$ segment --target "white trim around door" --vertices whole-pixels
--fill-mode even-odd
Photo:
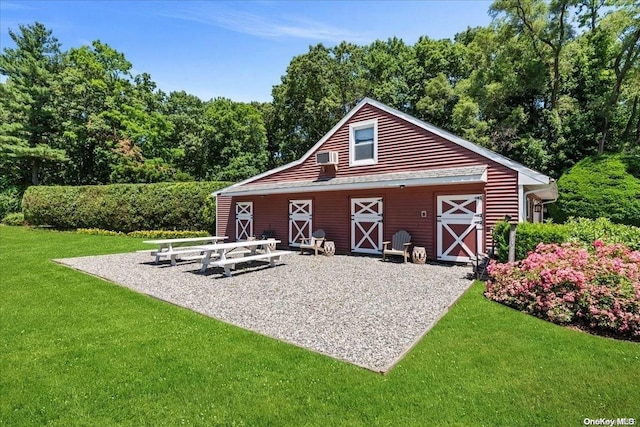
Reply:
[[[295,247],[299,247],[302,238],[310,239],[312,234],[312,200],[308,199],[309,200],[289,200],[289,246]]]
[[[379,197],[374,198],[351,198],[351,252],[362,253],[380,254],[382,249],[383,233],[383,199]]]
[[[249,240],[249,238],[253,237],[253,202],[236,202],[236,241],[243,240]]]
[[[436,255],[438,260],[461,262],[469,262],[471,257],[481,252],[483,237],[483,196],[479,194],[467,194],[465,195],[457,195],[437,196],[437,251]]]

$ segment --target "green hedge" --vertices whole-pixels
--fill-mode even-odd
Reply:
[[[209,236],[211,233],[207,231],[202,231],[194,230],[190,231],[180,230],[139,230],[128,233],[127,232],[127,236],[132,237],[151,239],[171,239],[182,238],[205,237]]]
[[[537,245],[542,242],[547,244],[554,243],[560,244],[568,241],[569,235],[566,227],[562,225],[550,223],[549,224],[541,223],[522,223],[518,225],[516,233],[516,260],[525,259],[529,252],[534,251]]]
[[[136,238],[157,239],[191,238],[194,237],[205,237],[210,235],[210,232],[206,231],[164,230],[139,230],[127,233],[116,231],[93,228],[89,229],[81,228],[75,231],[79,234],[109,236],[127,236]]]
[[[525,258],[529,252],[534,250],[539,243],[562,243],[567,241],[569,237],[566,226],[557,224],[536,223],[519,223],[516,228],[516,247],[515,256],[517,261]],[[497,223],[494,229],[494,242],[496,251],[496,255],[499,262],[507,262],[509,249],[509,223],[502,221]]]
[[[3,218],[7,215],[13,213],[17,213],[21,211],[21,196],[19,188],[11,187],[0,191],[0,218]]]
[[[618,155],[603,155],[586,158],[576,164],[559,179],[558,184],[559,199],[549,206],[551,217],[558,223],[563,223],[571,217],[582,217],[596,219],[601,217],[608,218],[615,223],[640,226],[640,179],[633,174],[636,170],[637,165],[640,161],[635,156],[616,154]]]
[[[640,227],[621,225],[623,224],[616,224],[605,218],[599,218],[595,220],[580,218],[570,218],[565,225],[569,235],[569,239],[590,245],[593,241],[600,240],[609,244],[621,243],[633,250],[640,250]]]
[[[516,260],[523,260],[529,252],[534,250],[539,243],[562,243],[570,241],[576,241],[589,248],[595,240],[601,240],[606,243],[621,243],[633,250],[640,250],[640,227],[628,226],[614,223],[606,218],[599,218],[595,220],[583,218],[570,218],[565,224],[543,223],[545,224],[518,223],[516,230]],[[499,262],[508,262],[509,223],[502,221],[495,225],[493,234],[496,256]]]
[[[24,215],[21,213],[11,213],[4,216],[4,217],[1,222],[2,224],[12,226],[21,226],[25,225]]]
[[[97,228],[114,231],[129,232],[140,230],[207,230],[213,233],[215,226],[215,202],[211,196],[212,191],[231,185],[226,182],[189,182],[183,183],[131,184],[118,184],[99,186],[33,186],[28,188],[23,197],[22,204],[25,220],[34,225],[45,225],[60,229]]]

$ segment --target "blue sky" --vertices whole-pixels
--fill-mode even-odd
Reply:
[[[43,23],[62,44],[63,50],[88,44],[97,39],[123,53],[132,64],[134,74],[146,71],[164,92],[183,90],[205,100],[222,96],[237,101],[270,101],[272,86],[278,84],[292,58],[308,51],[309,46],[321,43],[330,47],[343,40],[362,45],[396,36],[413,45],[422,34],[434,39],[449,38],[471,26],[486,26],[491,21],[487,13],[491,1],[472,0],[462,1],[267,1],[91,1],[32,1],[2,0],[0,4],[0,48],[13,47],[7,29],[17,31],[19,24]]]

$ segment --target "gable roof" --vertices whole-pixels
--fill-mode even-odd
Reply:
[[[425,130],[432,133],[506,167],[518,172],[518,185],[533,185],[550,184],[553,180],[547,176],[510,159],[500,154],[471,142],[451,133],[370,98],[365,97],[350,111],[328,132],[300,158],[294,161],[252,177],[215,192],[215,195],[240,187],[262,178],[301,164],[322,146],[325,142],[366,105],[370,105]]]

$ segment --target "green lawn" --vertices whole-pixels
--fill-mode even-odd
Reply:
[[[132,251],[145,248],[138,239],[0,227],[0,424],[12,426],[31,425],[345,425],[583,425],[583,418],[640,418],[640,344],[592,336],[552,325],[489,301],[482,296],[483,284],[476,284],[428,334],[391,372],[384,376],[252,333],[131,291],[51,262],[55,258]]]

